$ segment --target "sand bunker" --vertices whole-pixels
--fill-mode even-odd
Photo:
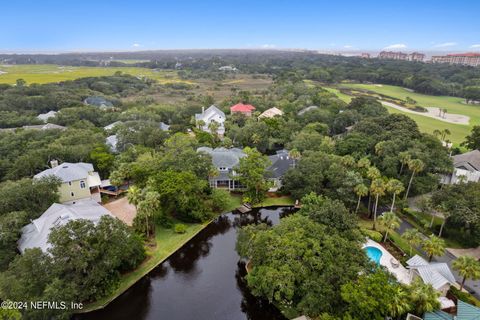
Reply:
[[[426,107],[427,112],[420,112],[409,109],[390,102],[381,101],[382,104],[408,113],[411,113],[436,119],[437,120],[446,122],[456,124],[468,125],[469,123],[470,117],[468,116],[457,114],[451,114],[447,112],[445,115],[440,116],[440,108],[434,107]]]

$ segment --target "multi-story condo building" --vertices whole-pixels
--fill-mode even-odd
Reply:
[[[403,60],[407,60],[408,58],[408,54],[401,52],[385,51],[383,51],[379,53],[378,58],[380,59],[384,59]]]
[[[401,52],[383,51],[379,53],[378,58],[381,59],[405,60],[410,61],[423,61],[425,58],[425,54],[417,52],[414,52],[409,54]]]
[[[417,52],[414,52],[408,55],[408,60],[411,61],[423,61],[425,58],[425,54]]]
[[[480,53],[464,53],[460,54],[450,54],[443,56],[432,56],[431,62],[435,63],[441,63],[458,64],[472,66],[480,66]]]

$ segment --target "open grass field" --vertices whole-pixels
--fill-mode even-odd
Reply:
[[[24,79],[29,84],[36,83],[40,84],[53,82],[57,82],[69,80],[73,80],[84,77],[110,76],[118,71],[135,76],[146,77],[156,80],[159,84],[170,83],[193,83],[186,80],[181,80],[177,75],[176,71],[161,70],[159,71],[145,68],[129,67],[80,67],[51,65],[0,65],[0,83],[15,84],[17,79]]]
[[[441,130],[446,129],[450,130],[451,134],[448,138],[456,147],[465,140],[465,137],[470,133],[471,129],[474,125],[480,125],[480,106],[468,105],[464,104],[464,99],[456,97],[440,96],[433,96],[421,94],[409,91],[402,87],[386,85],[360,84],[342,84],[343,87],[358,89],[364,89],[368,90],[400,99],[405,100],[407,96],[417,101],[418,105],[425,107],[438,107],[446,109],[448,113],[465,115],[470,117],[470,121],[469,125],[464,125],[449,123],[425,116],[406,112],[387,106],[386,106],[390,113],[398,113],[407,115],[417,122],[419,127],[422,132],[431,133],[437,129]],[[325,87],[325,89],[336,94],[342,100],[349,103],[352,97],[339,91],[337,88]]]

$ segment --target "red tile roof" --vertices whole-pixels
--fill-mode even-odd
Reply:
[[[230,111],[233,112],[250,112],[256,109],[255,107],[249,104],[247,104],[239,103],[235,105],[231,107],[230,106]]]
[[[460,56],[471,57],[475,57],[480,56],[480,53],[463,53],[459,54],[448,54],[448,56]]]

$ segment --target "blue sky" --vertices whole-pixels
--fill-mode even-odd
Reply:
[[[480,51],[480,0],[434,1],[430,0],[372,1],[329,1],[291,0],[224,1],[204,0],[192,1],[102,0],[18,1],[2,1],[0,15],[0,51],[139,50],[185,48],[297,48],[333,50],[377,50],[385,48],[407,51],[411,50]]]

